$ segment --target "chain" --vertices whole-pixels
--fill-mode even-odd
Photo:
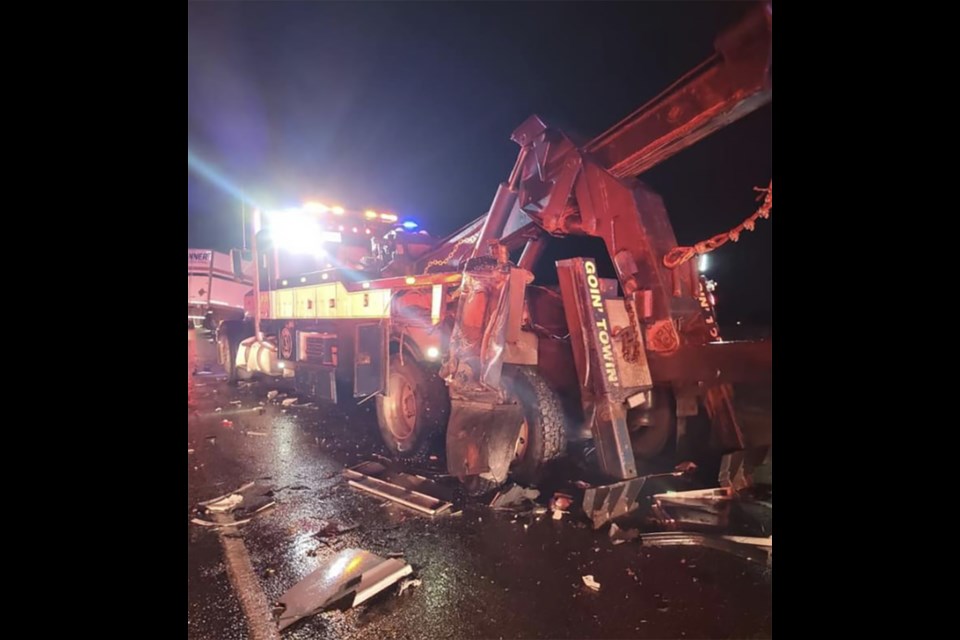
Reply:
[[[425,271],[429,271],[431,267],[442,266],[448,264],[463,244],[474,243],[479,236],[480,232],[479,231],[474,234],[463,238],[455,243],[449,254],[444,259],[435,259],[428,262],[425,268]]]
[[[698,255],[704,254],[714,250],[730,241],[737,242],[743,231],[753,231],[758,218],[769,218],[772,207],[772,179],[767,188],[754,187],[754,190],[766,196],[758,196],[758,201],[762,197],[763,201],[757,211],[741,223],[729,231],[718,235],[689,247],[678,246],[668,252],[663,261],[665,266],[670,269],[676,268]]]

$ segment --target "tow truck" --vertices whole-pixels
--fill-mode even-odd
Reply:
[[[535,484],[549,462],[567,453],[569,444],[585,442],[602,480],[583,501],[602,521],[632,510],[645,477],[667,458],[712,460],[718,483],[740,490],[750,484],[750,452],[771,450],[769,411],[760,421],[760,435],[746,438],[734,394],[735,385],[771,383],[772,341],[726,342],[719,336],[711,283],[698,270],[696,256],[711,246],[679,247],[662,199],[636,177],[715,131],[772,102],[771,6],[763,3],[715,41],[715,54],[645,105],[587,144],[578,146],[565,133],[533,115],[510,136],[520,149],[515,165],[485,213],[446,238],[435,239],[417,229],[416,222],[378,211],[351,211],[314,202],[292,210],[258,212],[253,246],[257,264],[248,309],[255,321],[251,332],[227,321],[220,334],[233,376],[256,373],[292,378],[300,393],[340,403],[375,399],[379,430],[387,447],[397,458],[418,459],[436,437],[444,438],[447,469],[474,495],[490,491],[510,478]],[[772,180],[758,214],[770,215]]]

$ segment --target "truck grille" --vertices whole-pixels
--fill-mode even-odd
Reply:
[[[300,347],[299,360],[309,363],[331,366],[338,366],[338,356],[337,335],[328,333],[300,333]]]

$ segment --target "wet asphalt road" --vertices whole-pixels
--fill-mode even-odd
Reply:
[[[383,452],[379,445],[372,402],[346,411],[336,408],[285,409],[267,402],[262,415],[259,409],[269,390],[289,391],[279,384],[262,382],[238,388],[228,386],[214,364],[210,373],[193,376],[188,413],[188,521],[199,501],[218,496],[256,478],[275,487],[277,505],[238,528],[269,603],[339,550],[358,547],[377,553],[402,552],[423,584],[398,595],[394,586],[355,609],[320,614],[284,631],[283,638],[373,638],[769,638],[772,633],[772,570],[711,549],[689,547],[652,548],[630,543],[613,546],[604,529],[596,533],[569,515],[560,521],[495,512],[481,505],[466,503],[461,517],[427,518],[352,490],[341,479],[341,470]],[[231,640],[250,637],[247,622],[228,576],[218,533],[188,522],[188,626],[190,638]],[[327,522],[360,526],[324,543],[314,536]],[[213,347],[201,332],[197,339],[199,370],[215,359]],[[591,573],[602,589],[595,593],[582,584],[582,575]]]

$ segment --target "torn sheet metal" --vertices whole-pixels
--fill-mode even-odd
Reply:
[[[592,520],[594,529],[598,529],[608,522],[626,514],[636,509],[638,505],[637,501],[641,491],[650,479],[682,476],[681,472],[668,473],[643,476],[607,485],[591,487],[585,490],[582,504],[584,513]]]
[[[277,627],[282,630],[302,619],[316,614],[331,606],[342,602],[348,607],[357,606],[412,572],[412,567],[399,559],[386,559],[364,550],[348,549],[337,554],[282,595],[276,606]]]
[[[656,533],[641,534],[640,538],[643,545],[660,547],[667,546],[699,546],[713,549],[734,555],[756,563],[772,566],[772,536],[766,539],[748,538],[749,542],[743,542],[735,536],[722,536],[688,532],[662,532]]]
[[[653,496],[654,503],[651,510],[655,518],[665,527],[669,529],[687,528],[708,529],[719,529],[727,527],[729,523],[730,508],[734,495],[733,491],[729,486],[720,488],[690,491],[661,493]]]
[[[198,512],[212,516],[223,516],[216,521],[204,520],[200,518],[192,518],[193,523],[205,526],[231,526],[245,523],[249,521],[250,517],[275,505],[273,497],[274,492],[271,486],[250,482],[243,485],[234,491],[200,503]],[[229,516],[232,520],[226,520]]]
[[[433,516],[443,513],[452,507],[450,491],[428,478],[395,470],[376,462],[368,461],[343,471],[350,486],[426,514]]]

